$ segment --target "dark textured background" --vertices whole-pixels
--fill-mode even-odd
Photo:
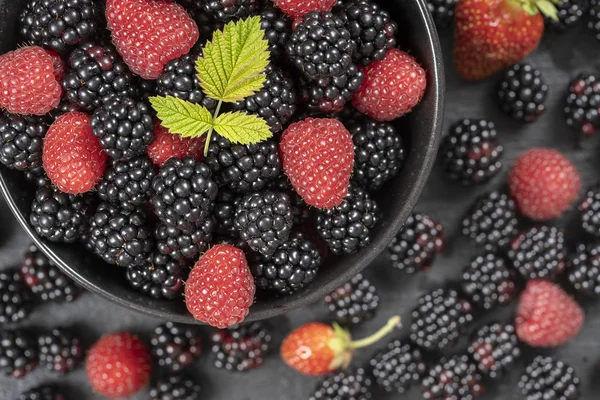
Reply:
[[[504,173],[483,187],[465,189],[446,181],[439,168],[435,168],[417,209],[429,213],[442,222],[446,230],[447,246],[442,255],[437,258],[430,272],[409,276],[392,269],[384,254],[365,273],[378,288],[382,305],[376,320],[354,330],[355,337],[360,337],[379,326],[394,313],[401,313],[407,326],[410,322],[410,311],[418,294],[459,278],[460,271],[477,251],[459,232],[461,217],[478,194],[502,186],[508,169],[519,154],[529,147],[544,146],[560,149],[577,165],[586,187],[598,180],[600,164],[598,153],[599,135],[583,142],[581,148],[575,148],[577,140],[565,125],[562,115],[563,100],[567,85],[572,76],[581,71],[598,71],[600,64],[600,43],[581,28],[566,35],[547,34],[541,46],[528,60],[541,71],[550,88],[547,113],[533,125],[520,125],[499,112],[493,102],[495,78],[478,83],[467,83],[458,79],[451,66],[451,39],[448,32],[441,32],[447,64],[447,85],[446,127],[461,117],[486,117],[496,122],[502,144],[506,148]],[[274,353],[261,370],[245,374],[232,374],[212,368],[207,352],[192,369],[204,388],[203,399],[220,400],[306,400],[318,380],[301,376],[285,366]],[[87,347],[103,333],[118,330],[132,330],[147,338],[152,329],[159,321],[120,308],[91,293],[87,293],[73,304],[51,304],[38,307],[23,325],[37,327],[72,326],[82,332]],[[600,341],[600,303],[585,303],[587,318],[583,331],[576,339],[562,348],[542,353],[553,354],[574,366],[582,381],[583,400],[597,399],[600,392]],[[64,378],[54,376],[40,368],[23,380],[17,381],[0,377],[0,400],[12,400],[22,391],[44,382],[55,382],[67,387],[68,400],[96,399],[89,388],[82,368]],[[16,265],[28,240],[3,205],[0,217],[0,267]],[[292,328],[311,320],[328,320],[323,304],[319,303],[270,322],[275,328],[275,353],[283,335]],[[490,386],[483,400],[520,399],[516,384],[525,364],[536,352],[528,349],[524,358],[502,382]],[[556,224],[567,228],[567,236],[572,247],[579,235],[572,211]],[[515,304],[486,316],[486,320],[509,321]],[[403,396],[385,396],[377,392],[373,399],[422,399],[417,388]],[[371,354],[372,350],[365,350],[356,357],[355,363],[364,362]],[[462,342],[450,352],[462,352],[465,346]],[[406,329],[394,335],[404,337],[407,333]],[[479,319],[471,331],[485,321]],[[148,399],[145,393],[134,399]]]

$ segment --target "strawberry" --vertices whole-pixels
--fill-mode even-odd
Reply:
[[[336,4],[338,0],[273,0],[273,3],[292,19],[299,19],[309,12],[314,11],[331,11]]]
[[[151,366],[151,359],[149,351],[145,344],[135,335],[125,332],[104,335],[89,351],[86,360],[86,370],[88,378],[93,389],[96,393],[109,398],[121,398],[128,397],[142,390],[150,382]]]
[[[521,296],[517,309],[515,321],[516,333],[520,340],[534,347],[553,347],[562,345],[578,334],[584,322],[584,312],[577,302],[573,299],[557,285],[548,281],[538,280],[530,280]]]
[[[157,122],[154,130],[155,138],[148,148],[148,155],[155,165],[161,167],[171,158],[184,158],[191,155],[195,160],[200,161],[204,158],[204,149],[206,134],[198,138],[188,138],[172,134],[167,129]]]
[[[354,353],[358,349],[374,344],[400,325],[400,316],[394,316],[378,332],[364,339],[357,341],[352,341],[350,333],[335,323],[331,326],[321,323],[314,322],[303,325],[292,332],[285,338],[281,346],[280,352],[283,359],[290,367],[305,375],[320,376],[336,370],[341,367],[345,368],[349,366]]]
[[[56,53],[51,53],[38,46],[23,47],[0,56],[0,108],[4,108],[11,113],[22,114],[44,115],[56,107],[60,102],[62,91],[60,80],[64,71],[64,65]]]
[[[455,67],[459,75],[466,79],[473,80],[480,80],[492,75],[511,65],[515,64],[535,50],[539,43],[544,30],[544,20],[539,11],[556,20],[556,8],[547,0],[459,0],[455,10],[455,37],[454,60]]]
[[[199,33],[197,25],[182,6],[172,1],[162,0],[106,0],[106,15],[108,27],[111,32],[113,41],[122,58],[132,71],[145,79],[156,79],[162,72],[164,67],[167,63],[188,53],[198,39]]]
[[[354,161],[354,147],[351,135],[340,121],[333,119],[316,119],[309,118],[288,126],[281,138],[280,149],[284,170],[297,193],[304,199],[307,204],[320,208],[327,209],[340,205],[348,193],[348,188]]]

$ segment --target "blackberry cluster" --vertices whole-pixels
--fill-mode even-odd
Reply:
[[[86,228],[89,216],[88,214],[93,198],[92,196],[87,194],[81,195],[75,195],[64,193],[53,187],[45,186],[37,189],[31,208],[30,222],[37,234],[53,242],[73,243],[78,240]]]
[[[353,64],[352,55],[356,48],[356,44],[342,19],[329,12],[309,12],[295,28],[286,47],[286,51],[292,63],[310,79],[317,79],[321,77],[336,77],[345,74]]]
[[[202,7],[205,13],[220,21],[226,22],[231,20],[235,20],[247,17],[255,13],[255,12],[260,6],[260,0],[201,0]]]
[[[201,386],[191,378],[184,375],[176,374],[178,375],[173,375],[161,376],[151,387],[149,393],[149,400],[200,400]]]
[[[600,0],[590,0],[589,18],[588,23],[588,27],[590,31],[594,34],[597,40],[600,40]]]
[[[125,209],[133,209],[145,205],[150,199],[152,192],[152,184],[155,174],[154,167],[151,161],[145,154],[128,160],[120,161],[112,161],[107,168],[104,178],[97,187],[98,195],[102,200],[116,204]]]
[[[579,210],[580,218],[584,231],[592,236],[600,238],[600,184],[597,184],[588,189],[579,206]]]
[[[207,249],[213,238],[213,229],[214,225],[213,220],[209,219],[197,225],[195,229],[189,233],[168,225],[162,224],[158,224],[155,231],[157,249],[161,253],[167,255],[176,260],[184,259],[191,260],[197,260],[200,254],[204,253]]]
[[[578,131],[584,136],[591,136],[600,126],[600,80],[597,75],[586,73],[582,73],[574,79],[570,83],[566,100],[566,104],[564,110],[567,124]]]
[[[485,253],[485,254],[475,257],[467,267],[463,271],[461,281],[461,286],[463,293],[469,297],[471,303],[485,310],[489,310],[499,305],[504,305],[510,303],[516,290],[515,283],[513,279],[511,271],[507,268],[503,259],[493,253]]]
[[[521,355],[521,351],[519,345],[514,326],[509,324],[492,323],[479,329],[473,338],[469,347],[468,352],[477,365],[479,372],[483,375],[494,379],[499,378],[505,373],[511,370]]]
[[[268,40],[271,57],[278,58],[285,56],[285,47],[292,32],[292,24],[291,19],[277,8],[273,7],[266,7],[261,13],[261,28],[265,33],[265,39]]]
[[[152,355],[159,367],[170,371],[174,373],[178,373],[187,367],[191,365],[193,361],[199,357],[202,352],[202,339],[199,333],[195,327],[169,322],[167,322],[156,327],[151,337],[151,349]]]
[[[443,400],[452,399],[471,400],[480,396],[485,390],[482,381],[481,375],[478,373],[476,365],[470,361],[468,355],[455,355],[448,359],[443,359],[436,365],[430,369],[428,374],[423,381],[423,393],[425,399],[438,399]]]
[[[37,188],[49,185],[50,182],[42,166],[32,169],[26,170],[24,176],[27,181],[33,184],[34,187]]]
[[[406,221],[403,227],[388,245],[388,252],[390,253],[392,261],[392,266],[409,274],[412,274],[418,271],[424,271],[429,269],[437,253],[441,252],[444,246],[443,231],[443,226],[426,214],[418,213],[412,213]]]
[[[43,139],[48,129],[49,123],[46,117],[30,116],[24,116],[6,113],[0,113],[0,162],[10,168],[22,171],[38,168],[42,166],[42,157]]]
[[[544,81],[540,70],[536,69],[529,64],[524,63],[515,65],[506,71],[498,86],[497,97],[497,102],[501,110],[515,119],[524,122],[534,122],[545,110],[545,103],[548,92],[548,87]]]
[[[551,357],[537,356],[527,368],[520,380],[518,385],[526,400],[549,399],[560,399],[558,400],[577,399],[581,394],[579,389],[580,381],[576,375],[575,370],[569,365]]]
[[[100,25],[99,20],[102,13],[99,3],[93,0],[29,0],[19,16],[20,35],[24,41],[54,50],[58,52],[65,52],[71,47],[84,42],[93,37]]]
[[[353,64],[349,67],[347,72],[339,76],[331,77],[330,76],[320,77],[313,80],[301,79],[301,100],[307,107],[309,112],[314,113],[321,113],[328,114],[341,112],[347,103],[352,99],[353,93],[359,89],[363,81],[364,77],[363,72],[359,70],[357,66]]]
[[[266,79],[262,88],[252,96],[247,97],[243,100],[237,102],[233,106],[235,110],[242,110],[251,114],[255,114],[264,119],[274,134],[281,132],[286,124],[290,121],[296,110],[296,95],[293,81],[289,77],[284,74],[282,70],[271,64],[265,69]]]
[[[241,197],[228,190],[219,190],[214,206],[213,217],[215,224],[215,232],[225,235],[237,236],[237,231],[234,225],[236,207]]]
[[[487,250],[503,249],[507,247],[512,239],[518,232],[517,228],[518,224],[516,206],[514,202],[507,194],[496,191],[478,197],[472,208],[462,221],[462,233],[470,238],[478,245],[482,246]]]
[[[294,226],[300,226],[308,221],[312,217],[309,207],[301,196],[296,192],[288,178],[283,173],[278,179],[273,182],[269,187],[273,190],[285,193],[290,197],[294,219]]]
[[[248,194],[241,198],[236,208],[235,221],[235,227],[239,232],[241,237],[249,246],[253,250],[261,253],[266,256],[270,256],[282,245],[286,242],[291,232],[293,221],[293,216],[290,199],[287,194],[271,191],[265,191],[261,192],[253,193]]]
[[[600,295],[600,245],[590,245],[580,244],[573,255],[569,257],[568,264],[568,280],[570,284],[577,292],[591,296],[596,296]]]
[[[370,360],[370,364],[375,383],[389,393],[396,392],[401,394],[406,392],[414,385],[418,385],[427,371],[427,366],[423,358],[422,350],[410,343],[405,343],[398,340],[394,340],[388,344],[387,348],[379,353]]]
[[[473,318],[471,311],[473,306],[467,301],[459,298],[458,292],[453,289],[437,289],[419,297],[416,308],[412,311],[412,320],[410,337],[413,342],[419,346],[427,350],[444,349],[453,345],[468,324],[472,322]]]
[[[0,373],[4,375],[19,379],[24,377],[38,367],[38,353],[37,342],[33,334],[27,330],[21,329],[7,330],[0,331]]]
[[[566,252],[566,247],[564,233],[556,227],[542,226],[540,227],[534,227],[514,238],[509,248],[508,255],[513,267],[527,280],[536,279],[553,279],[564,270],[565,266]]]
[[[84,357],[84,351],[79,339],[74,333],[66,329],[56,328],[51,331],[38,337],[38,342],[39,358],[40,364],[50,371],[64,374],[73,370],[80,365]]]
[[[168,256],[155,251],[144,263],[136,263],[130,264],[127,268],[126,278],[133,288],[154,298],[176,299],[181,294],[186,276],[184,276],[184,271],[186,267],[180,260],[175,260]]]
[[[309,398],[309,400],[368,400],[372,398],[371,388],[372,386],[372,381],[368,373],[364,369],[361,368],[354,370],[334,372],[323,379]]]
[[[369,320],[373,318],[379,306],[379,297],[376,289],[362,274],[358,274],[345,284],[341,286],[324,298],[330,315],[334,320],[343,325],[355,325]]]
[[[213,360],[214,366],[219,369],[223,369],[231,371],[243,372],[259,368],[264,364],[264,358],[269,354],[272,338],[269,330],[262,322],[254,322],[235,326],[220,330],[214,332],[211,337]]]
[[[7,269],[0,271],[0,325],[7,324],[13,322],[17,322],[26,318],[29,314],[32,308],[32,300],[30,291],[25,282],[22,274],[17,269]],[[0,361],[0,366],[3,364]]]
[[[588,8],[587,0],[560,0],[555,6],[557,10],[558,21],[557,20],[544,16],[545,25],[556,31],[565,31],[573,27],[579,23],[587,12],[587,6]]]
[[[498,142],[498,136],[494,123],[486,120],[479,120],[463,119],[452,126],[448,135],[444,138],[440,152],[443,167],[451,179],[458,181],[464,185],[471,185],[486,182],[498,174],[502,167],[501,159],[504,149]]]
[[[351,184],[348,189],[348,194],[340,205],[327,210],[318,210],[316,223],[318,233],[327,245],[330,251],[335,255],[343,255],[353,254],[370,243],[372,231],[375,227],[378,221],[378,208],[377,204],[365,190],[357,185]]]
[[[457,4],[458,4],[459,0],[427,0],[429,10],[438,28],[444,28],[450,26],[454,18],[455,9]]]
[[[64,395],[56,388],[52,386],[48,386],[44,385],[27,391],[21,394],[16,400],[65,400]]]
[[[271,291],[282,294],[290,294],[304,287],[313,281],[320,268],[322,259],[320,254],[315,244],[309,239],[299,232],[294,232],[282,245],[277,248],[273,254],[267,257],[263,256],[258,261],[251,263],[251,270],[258,288]]]

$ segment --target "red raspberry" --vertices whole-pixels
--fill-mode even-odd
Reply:
[[[281,137],[280,148],[284,170],[294,188],[307,204],[320,208],[327,209],[340,205],[347,194],[354,161],[354,147],[351,135],[340,121],[333,119],[315,119],[309,118],[289,126]]]
[[[154,132],[156,137],[148,149],[148,155],[155,165],[161,167],[171,158],[182,158],[190,156],[200,162],[204,157],[204,147],[206,138],[206,134],[199,138],[187,138],[169,133],[168,129],[156,122]]]
[[[106,334],[92,347],[88,353],[86,361],[86,370],[88,378],[94,391],[103,396],[110,398],[123,398],[131,396],[144,388],[149,383],[151,372],[151,358],[148,348],[137,336],[126,332]]]
[[[579,174],[573,164],[559,152],[551,149],[537,148],[526,152],[519,157],[513,166],[508,179],[509,191],[521,213],[525,216],[534,220],[543,221],[555,218],[565,212],[577,197],[581,187],[581,182]]]
[[[62,89],[59,80],[64,70],[64,65],[56,53],[52,55],[41,47],[35,46],[28,46],[10,52],[0,56],[0,107],[12,113],[25,114],[44,115],[53,109],[59,104],[62,93]]]
[[[314,11],[331,11],[336,4],[338,0],[273,0],[274,4],[282,10],[287,15],[294,19],[302,17],[309,12]]]
[[[242,322],[246,317],[253,302],[255,293],[255,284],[243,251],[231,245],[216,245],[203,255],[193,268],[185,285],[185,299],[188,310],[196,319],[222,329]]]
[[[90,117],[83,112],[72,111],[61,116],[51,125],[45,137],[42,157],[44,170],[54,185],[63,192],[73,194],[79,194],[91,191],[102,178],[106,168],[107,156],[103,151],[98,139],[93,135],[90,123]]]
[[[408,113],[421,101],[427,85],[426,73],[412,56],[398,49],[391,49],[383,60],[374,62],[363,69],[364,77],[363,83],[353,97],[353,105],[360,111],[379,121],[391,121]]]
[[[162,72],[165,65],[170,61],[188,53],[198,39],[199,33],[197,25],[182,6],[172,1],[164,0],[106,0],[106,17],[113,41],[124,61],[132,71],[145,79],[156,79]]]
[[[517,334],[520,340],[534,347],[555,347],[565,343],[577,335],[584,322],[584,313],[579,304],[557,285],[548,281],[538,280],[528,281],[526,288],[521,295],[519,304],[516,313],[515,325]]]

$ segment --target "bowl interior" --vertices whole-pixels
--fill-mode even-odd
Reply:
[[[330,257],[324,264],[313,284],[291,296],[279,298],[259,299],[252,307],[248,320],[259,320],[276,316],[317,301],[366,267],[386,246],[402,225],[414,207],[428,176],[436,155],[443,116],[443,93],[444,83],[442,57],[436,30],[427,10],[425,0],[378,0],[380,4],[389,11],[399,27],[399,47],[413,54],[427,71],[428,88],[422,103],[409,115],[394,122],[408,144],[408,152],[406,164],[402,171],[375,196],[379,204],[381,212],[380,223],[369,246],[357,254],[342,258]],[[197,323],[187,312],[183,301],[164,301],[152,299],[131,289],[124,278],[124,269],[108,265],[84,250],[81,245],[63,245],[40,240],[28,224],[30,207],[34,192],[33,186],[25,181],[22,174],[1,166],[0,171],[0,188],[11,210],[32,239],[60,268],[84,287],[126,307],[163,319],[187,323]],[[15,27],[18,14],[26,0],[0,0],[0,54],[15,48],[18,43]]]

